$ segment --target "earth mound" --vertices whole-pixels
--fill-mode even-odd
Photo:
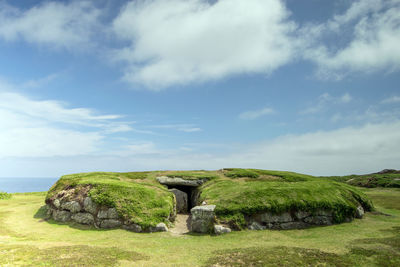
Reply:
[[[99,228],[123,228],[131,231],[142,232],[168,231],[174,224],[176,213],[190,214],[189,227],[191,231],[200,233],[213,232],[218,234],[243,229],[259,230],[264,229],[290,229],[347,222],[363,216],[364,212],[373,209],[372,204],[362,192],[349,185],[308,175],[289,172],[230,168],[216,171],[164,171],[120,173],[98,172],[67,175],[60,178],[49,191],[46,197],[49,217],[57,221],[92,225]]]

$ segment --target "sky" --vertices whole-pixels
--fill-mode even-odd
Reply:
[[[209,0],[66,1],[0,0],[0,177],[56,177],[71,173],[95,171],[121,171],[215,169],[238,167],[293,171],[315,175],[338,175],[371,173],[387,168],[400,169],[400,0],[306,0]]]

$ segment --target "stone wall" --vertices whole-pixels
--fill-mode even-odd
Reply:
[[[46,201],[47,205],[48,215],[55,220],[61,222],[68,222],[72,221],[80,224],[91,225],[95,226],[97,228],[109,229],[114,228],[124,228],[124,229],[136,232],[147,232],[168,231],[167,227],[164,223],[160,223],[155,227],[151,227],[147,229],[143,229],[140,225],[131,222],[120,217],[116,209],[111,207],[102,206],[98,206],[87,194],[90,189],[84,189],[77,193],[76,194],[75,189],[69,189],[60,191],[57,195]]]

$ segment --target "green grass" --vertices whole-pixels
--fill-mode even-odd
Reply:
[[[12,195],[8,193],[4,192],[1,192],[0,190],[0,200],[5,199],[10,199]]]
[[[395,204],[400,202],[400,191],[393,189],[363,189],[364,193],[374,201],[377,210],[392,216],[387,216],[377,213],[367,213],[363,219],[336,225],[298,230],[278,231],[271,230],[259,231],[240,231],[221,236],[199,235],[187,235],[177,236],[167,232],[146,234],[134,233],[120,229],[110,230],[101,230],[86,226],[59,223],[44,220],[45,213],[42,207],[46,193],[13,194],[12,198],[0,202],[0,266],[147,266],[322,266],[399,266],[400,209]]]
[[[218,219],[231,225],[237,229],[242,229],[246,225],[245,216],[268,211],[277,214],[289,211],[316,211],[320,209],[334,210],[334,220],[338,223],[343,222],[346,218],[354,216],[357,206],[362,205],[365,210],[372,210],[372,205],[366,196],[360,191],[350,186],[340,183],[307,175],[292,172],[249,169],[230,168],[219,171],[165,171],[120,173],[100,172],[65,175],[50,189],[47,195],[47,202],[62,190],[75,188],[75,193],[71,197],[78,195],[82,191],[90,186],[89,194],[97,204],[116,208],[121,217],[132,222],[140,225],[145,229],[160,222],[168,223],[168,218],[173,210],[174,201],[173,194],[155,180],[157,176],[179,177],[185,179],[203,179],[207,180],[200,188],[200,195],[199,202],[205,201],[209,204],[217,204],[216,213]]]
[[[396,188],[400,188],[400,172],[396,171],[386,173],[377,173],[362,175],[335,176],[325,177],[321,177],[321,178],[333,180],[346,183],[355,186],[371,188],[382,187]]]
[[[88,193],[97,204],[116,208],[121,217],[132,222],[140,225],[145,229],[160,222],[168,223],[168,216],[172,213],[174,200],[173,195],[165,188],[153,180],[147,179],[148,173],[116,173],[97,172],[93,173],[87,173],[68,175],[62,177],[49,191],[45,199],[49,200],[62,190],[70,188],[75,188],[76,195],[84,187],[88,185],[92,187]]]
[[[239,229],[245,226],[244,216],[267,211],[277,214],[288,211],[315,211],[319,209],[326,209],[334,211],[334,218],[337,223],[343,222],[348,217],[354,216],[357,206],[361,204],[365,210],[371,210],[373,207],[367,196],[355,188],[344,184],[308,177],[306,181],[291,182],[273,181],[266,182],[262,180],[217,180],[206,184],[201,187],[200,201],[205,201],[209,204],[215,204],[217,217],[223,221]]]

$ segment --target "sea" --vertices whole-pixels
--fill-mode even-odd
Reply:
[[[48,191],[51,186],[59,179],[57,178],[19,178],[21,177],[15,178],[8,178],[0,177],[0,192],[14,193],[37,192]]]

